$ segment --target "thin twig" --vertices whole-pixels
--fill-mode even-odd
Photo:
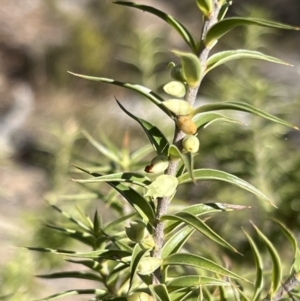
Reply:
[[[262,300],[264,301],[268,301],[272,300],[273,301],[277,301],[283,298],[283,296],[287,294],[297,286],[300,284],[300,271],[296,273],[291,277],[284,283],[281,286],[274,295],[270,296],[269,294]]]

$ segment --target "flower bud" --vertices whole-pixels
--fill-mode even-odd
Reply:
[[[154,157],[151,162],[149,166],[148,164],[145,168],[145,172],[152,173],[157,173],[165,171],[168,167],[169,163],[169,160],[167,156],[163,155],[159,155],[155,157]]]
[[[136,292],[134,293],[133,293],[127,297],[127,300],[130,301],[154,301],[154,298],[146,293],[142,292]]]
[[[181,131],[188,135],[192,135],[196,133],[197,131],[197,127],[196,125],[189,116],[179,116],[177,119],[177,125]]]
[[[193,112],[193,107],[187,102],[183,100],[177,99],[170,99],[168,100],[162,102],[162,103],[167,109],[173,113],[178,116],[183,115],[187,115]]]
[[[163,87],[163,88],[166,93],[172,96],[182,98],[180,97],[184,97],[186,93],[186,88],[184,84],[182,82],[178,81],[172,81],[168,83]]]
[[[125,228],[126,233],[129,239],[134,242],[142,242],[144,239],[149,233],[146,227],[146,224],[143,222],[139,220],[135,220],[135,221],[130,222],[130,226]]]
[[[195,136],[191,135],[188,135],[184,137],[182,143],[184,150],[188,152],[195,153],[199,150],[200,144],[200,143],[199,139]]]
[[[146,275],[150,274],[160,267],[162,262],[162,259],[151,257],[143,257],[140,261],[137,268],[137,272],[142,275]]]

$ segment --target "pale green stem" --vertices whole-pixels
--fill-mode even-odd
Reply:
[[[157,201],[156,220],[156,224],[154,230],[153,236],[156,246],[153,252],[152,256],[157,258],[161,258],[161,251],[163,246],[164,240],[164,222],[160,221],[161,216],[167,214],[170,201],[170,197],[165,197],[163,198],[158,198]],[[209,20],[205,20],[203,26],[201,36],[201,40],[203,41],[206,34],[209,29],[212,25],[216,23],[218,15],[220,8],[218,5],[218,1],[214,0],[214,11]],[[187,102],[193,106],[195,102],[200,85],[200,84],[195,88],[188,88],[185,99]],[[199,59],[203,68],[205,68],[206,62],[210,51],[202,42],[202,47],[199,53]],[[168,168],[164,174],[175,176],[179,165],[179,161],[171,161]],[[180,141],[184,138],[185,134],[179,130],[175,124],[175,131],[174,136],[173,143],[180,147]],[[153,284],[158,284],[162,282],[162,276],[161,269],[158,269],[154,274],[153,280]]]

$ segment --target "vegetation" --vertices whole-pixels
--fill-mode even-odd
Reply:
[[[171,119],[174,125],[173,138],[166,137],[165,120],[161,120],[157,126],[137,116],[123,105],[121,100],[115,99],[121,110],[140,125],[151,143],[131,152],[129,135],[124,135],[122,149],[104,137],[99,142],[84,130],[83,135],[107,160],[100,166],[90,160],[85,166],[73,165],[80,176],[74,176],[74,181],[88,189],[89,193],[102,202],[106,218],[95,212],[92,218],[80,210],[78,219],[53,204],[49,205],[62,215],[68,224],[61,226],[48,222],[46,226],[86,245],[90,250],[77,251],[63,250],[50,245],[46,248],[30,247],[34,251],[53,253],[64,257],[66,261],[85,267],[87,271],[78,270],[39,275],[43,279],[76,278],[96,281],[100,284],[95,288],[75,289],[47,297],[42,300],[51,300],[73,295],[90,294],[94,300],[142,301],[149,300],[165,301],[196,300],[280,300],[285,294],[291,298],[299,293],[294,289],[299,283],[299,252],[296,239],[288,228],[278,221],[272,221],[272,227],[278,227],[287,239],[293,263],[287,268],[273,242],[253,222],[251,235],[245,229],[243,234],[251,248],[253,259],[246,258],[244,266],[241,251],[233,243],[237,231],[233,212],[249,209],[250,202],[204,202],[207,198],[198,198],[196,204],[190,204],[185,188],[188,184],[201,196],[202,181],[217,181],[232,185],[243,190],[243,199],[249,193],[265,205],[266,210],[283,204],[272,197],[276,194],[266,180],[263,157],[256,152],[258,145],[262,148],[267,140],[263,127],[273,122],[282,127],[298,130],[296,126],[270,113],[261,104],[268,86],[264,80],[258,84],[256,97],[246,99],[242,102],[228,100],[224,101],[195,104],[199,89],[208,73],[221,65],[239,59],[255,59],[285,65],[290,65],[279,59],[254,50],[243,49],[219,51],[211,55],[211,50],[226,33],[239,26],[249,26],[295,30],[300,28],[258,18],[246,17],[225,17],[231,2],[220,0],[196,0],[194,9],[199,9],[203,17],[200,41],[195,40],[185,26],[171,16],[153,7],[120,1],[114,4],[135,8],[152,14],[163,20],[176,30],[189,50],[172,50],[171,55],[180,62],[167,65],[173,80],[163,86],[167,96],[163,96],[142,85],[101,77],[94,77],[69,72],[77,77],[118,86],[131,90],[148,99],[165,114],[165,119]],[[246,112],[267,122],[249,119],[253,140],[255,159],[260,167],[254,177],[260,189],[241,178],[249,170],[239,170],[240,176],[210,167],[201,159],[202,168],[195,168],[197,157],[205,158],[206,129],[214,128],[217,136],[218,128],[212,124],[231,124],[230,129],[247,122],[230,115],[218,112],[228,110]],[[220,214],[228,214],[227,224],[232,225],[231,232],[221,236],[210,224],[210,217],[217,219]],[[237,264],[228,258],[240,258]],[[254,260],[255,268],[248,264],[249,260]],[[234,156],[230,162],[237,162]],[[148,160],[154,150],[153,158]],[[239,226],[248,227],[248,223]],[[147,82],[143,75],[143,82]]]

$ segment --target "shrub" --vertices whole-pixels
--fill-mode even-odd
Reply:
[[[180,64],[171,63],[167,65],[173,80],[164,86],[165,92],[170,96],[166,99],[148,88],[137,84],[121,82],[113,79],[70,73],[81,78],[116,85],[134,91],[149,100],[165,113],[165,118],[174,120],[174,136],[172,141],[163,134],[164,120],[158,127],[128,111],[120,101],[116,99],[121,110],[139,124],[147,136],[155,154],[142,168],[146,171],[141,173],[141,162],[151,153],[148,145],[131,153],[125,148],[120,150],[108,140],[98,141],[85,132],[85,137],[106,157],[113,163],[109,172],[99,172],[96,167],[74,166],[88,177],[74,180],[84,185],[106,183],[112,188],[108,191],[97,192],[103,203],[114,213],[115,219],[103,222],[96,211],[92,219],[82,212],[80,219],[72,216],[52,204],[53,208],[62,214],[73,225],[69,227],[48,224],[47,226],[83,243],[90,248],[90,252],[79,252],[46,248],[29,248],[37,251],[50,252],[64,256],[68,262],[85,266],[89,271],[73,271],[48,274],[38,276],[45,278],[75,278],[93,280],[100,283],[99,288],[72,290],[48,297],[42,300],[50,300],[70,295],[91,294],[95,300],[148,300],[169,301],[213,299],[228,300],[279,300],[285,294],[293,294],[293,289],[299,282],[299,254],[296,239],[282,223],[275,221],[290,242],[294,261],[288,273],[284,272],[279,254],[270,240],[253,223],[253,228],[267,250],[272,263],[271,274],[265,274],[261,249],[250,235],[244,230],[254,257],[255,267],[245,273],[240,263],[237,273],[227,264],[224,255],[225,248],[240,257],[239,251],[229,243],[229,238],[223,238],[208,225],[208,216],[249,208],[244,204],[212,203],[182,204],[173,205],[177,190],[187,183],[196,183],[209,180],[226,182],[247,191],[269,206],[275,206],[265,194],[246,181],[232,174],[220,170],[204,168],[194,169],[194,159],[201,151],[200,137],[205,134],[205,129],[215,122],[225,122],[237,124],[242,122],[217,112],[225,110],[242,111],[293,129],[297,127],[248,103],[228,101],[205,104],[195,107],[195,100],[203,79],[211,70],[230,61],[251,58],[286,65],[284,61],[257,51],[242,49],[222,51],[209,55],[218,40],[237,26],[257,26],[293,30],[298,28],[262,19],[242,17],[225,17],[231,2],[211,0],[196,0],[195,5],[203,15],[200,41],[196,41],[184,25],[171,16],[153,7],[118,0],[114,4],[132,7],[152,14],[163,20],[176,30],[188,47],[188,51],[173,50],[172,55],[179,58]],[[194,238],[197,233],[204,235],[200,242]],[[251,268],[245,263],[246,269]]]

